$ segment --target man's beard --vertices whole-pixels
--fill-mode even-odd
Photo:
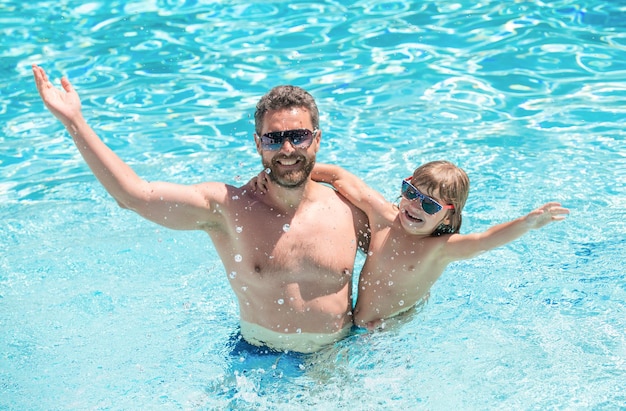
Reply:
[[[275,164],[277,158],[272,159],[268,162],[262,162],[271,181],[282,187],[294,189],[303,185],[307,180],[315,164],[315,159],[308,159],[303,156],[298,156],[298,159],[303,166],[295,170],[283,171],[280,170],[281,165]]]

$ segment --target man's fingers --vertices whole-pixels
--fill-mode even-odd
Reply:
[[[66,92],[70,92],[72,89],[72,87],[70,81],[65,77],[64,76],[61,80],[61,83],[63,87]]]
[[[35,65],[33,68],[36,74],[41,81],[43,84],[43,82],[47,82],[49,81],[47,75],[47,73],[40,67]]]
[[[43,90],[45,88],[52,88],[54,87],[50,81],[44,69],[34,64],[32,67],[37,87],[39,90]]]
[[[32,68],[36,83],[39,86],[41,83],[41,73],[38,68],[37,66],[33,65],[33,67]]]
[[[37,66],[34,66],[33,69],[34,74],[36,83],[36,85],[41,94],[45,87],[50,87],[51,85],[48,80],[47,76],[44,70]]]

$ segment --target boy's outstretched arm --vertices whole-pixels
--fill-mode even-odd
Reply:
[[[311,174],[311,178],[315,181],[331,184],[335,189],[349,201],[368,215],[371,221],[372,212],[380,212],[388,203],[384,197],[378,192],[370,187],[360,178],[339,166],[326,164],[316,163]]]
[[[144,217],[164,226],[177,229],[194,229],[214,222],[206,221],[207,217],[217,219],[217,213],[207,213],[211,199],[226,195],[224,184],[212,183],[195,186],[188,186],[159,182],[151,183],[142,179],[110,149],[104,144],[84,119],[79,96],[66,77],[61,80],[62,90],[57,88],[50,82],[46,73],[40,66],[32,65],[33,72],[37,88],[46,107],[60,120],[71,135],[82,156],[98,180],[122,207],[134,210]]]
[[[559,221],[564,219],[569,212],[567,208],[562,207],[560,203],[556,202],[549,202],[520,218],[494,226],[484,232],[466,235],[454,234],[450,236],[444,248],[445,255],[452,261],[472,258],[481,253],[504,245],[517,239],[533,229],[538,229],[554,221]]]

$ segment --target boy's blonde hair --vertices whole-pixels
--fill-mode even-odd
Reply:
[[[460,168],[450,162],[441,160],[427,163],[419,167],[414,171],[411,182],[415,186],[425,190],[427,195],[432,196],[446,204],[453,204],[454,210],[446,210],[451,224],[447,225],[442,223],[431,235],[435,236],[446,234],[459,233],[462,222],[462,211],[468,197],[470,185],[469,179],[466,173]]]

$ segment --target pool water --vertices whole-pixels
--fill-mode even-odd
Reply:
[[[531,409],[626,409],[626,6],[620,1],[479,2],[395,1],[245,2],[239,1],[23,2],[0,0],[0,410],[141,409]],[[81,95],[85,115],[104,140],[144,178],[189,183],[211,180],[239,185],[259,172],[261,164],[252,142],[254,104],[272,86],[289,83],[306,88],[317,98],[324,135],[318,161],[343,165],[393,201],[399,195],[400,181],[426,160],[447,159],[467,170],[472,184],[461,231],[476,232],[521,215],[552,199],[572,209],[568,220],[531,232],[518,241],[468,261],[451,264],[433,288],[429,302],[419,314],[384,332],[356,334],[314,355],[258,352],[237,341],[238,308],[217,254],[204,233],[166,230],[119,208],[94,179],[66,133],[40,101],[29,68],[34,62],[43,66],[54,80],[67,74]]]

